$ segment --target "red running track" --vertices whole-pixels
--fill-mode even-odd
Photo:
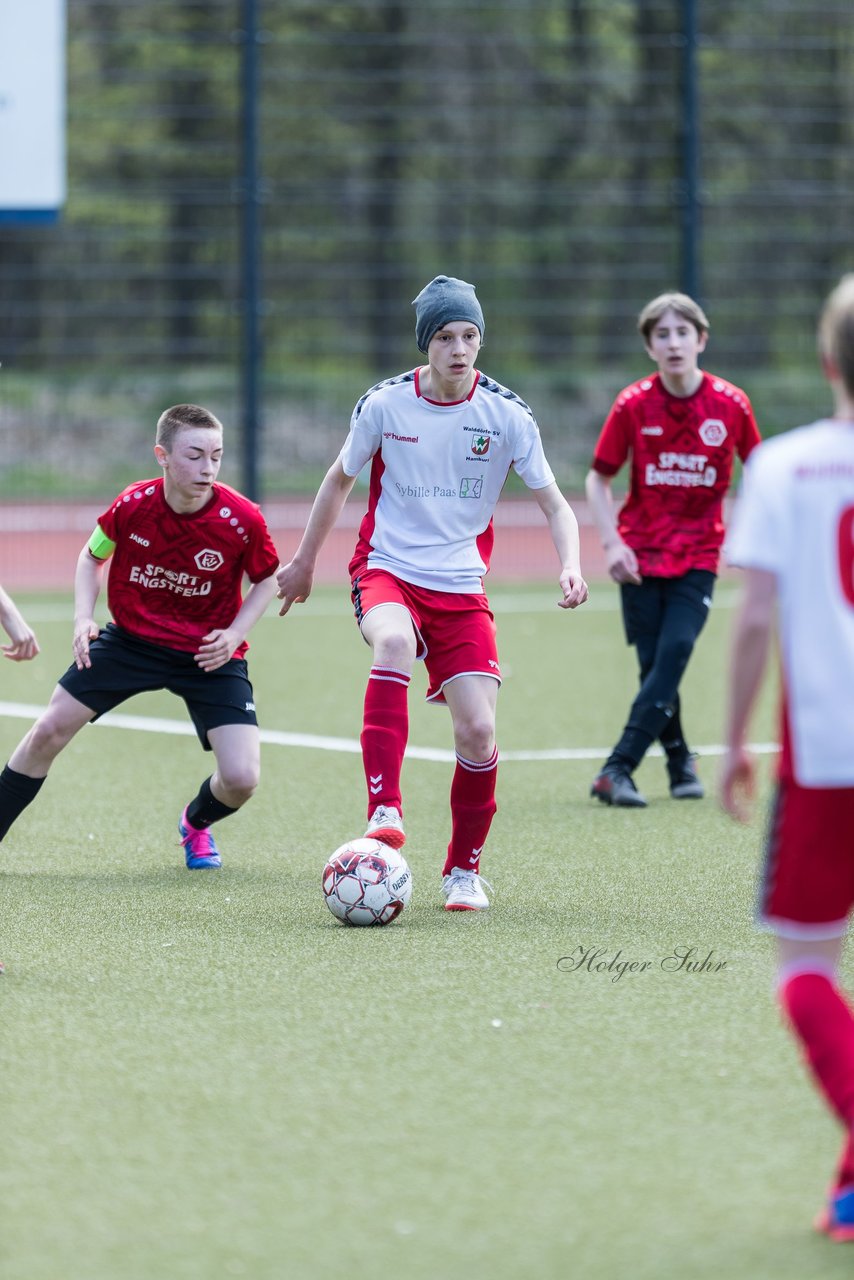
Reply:
[[[93,529],[103,505],[42,502],[0,504],[0,583],[12,592],[71,590],[77,557]],[[535,502],[523,499],[506,499],[498,504],[495,515],[495,543],[489,580],[495,582],[546,581],[557,576],[556,556],[542,515]],[[365,508],[355,497],[348,502],[336,527],[330,534],[318,560],[316,583],[347,583],[347,567],[355,542],[357,528]],[[310,509],[310,500],[265,501],[264,513],[283,563],[295,552]],[[583,574],[590,581],[606,577],[604,557],[584,499],[570,499],[580,524]]]

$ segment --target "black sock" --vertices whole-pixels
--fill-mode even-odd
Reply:
[[[41,778],[33,778],[15,771],[6,765],[0,774],[0,841],[5,837],[9,829],[21,813],[35,798],[45,779]]]
[[[192,800],[187,809],[187,819],[192,826],[197,829],[204,829],[237,811],[218,800],[213,794],[210,787],[210,778],[207,778],[202,784],[196,797]]]

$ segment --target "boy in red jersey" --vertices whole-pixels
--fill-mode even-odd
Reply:
[[[748,398],[739,388],[699,369],[698,360],[706,345],[710,325],[701,307],[685,294],[669,292],[654,298],[641,312],[637,323],[648,355],[658,365],[658,373],[627,386],[616,399],[597,442],[585,487],[606,555],[609,574],[619,585],[626,641],[637,649],[641,685],[620,738],[592,784],[591,794],[610,805],[645,807],[631,775],[656,739],[665,750],[671,795],[679,800],[704,796],[681,723],[679,685],[710,607],[724,532],[722,506],[730,484],[735,454],[744,461],[760,439]],[[617,516],[614,509],[610,481],[631,456],[629,493]]]
[[[764,442],[749,461],[726,550],[729,560],[744,569],[744,588],[732,635],[726,746],[720,781],[721,804],[734,818],[747,821],[755,788],[755,766],[745,747],[748,725],[764,675],[772,638],[777,631],[783,670],[782,751],[761,879],[758,921],[777,935],[778,999],[822,1094],[844,1128],[843,1148],[826,1207],[814,1224],[837,1241],[854,1241],[854,1010],[839,984],[839,963],[854,901],[854,275],[846,275],[826,301],[819,328],[819,355],[834,395],[834,416]]]
[[[78,560],[75,583],[74,661],[59,682],[45,711],[14,751],[0,777],[0,839],[37,794],[55,757],[83,726],[139,692],[165,688],[184,698],[203,748],[214,752],[216,769],[183,812],[178,826],[188,869],[220,867],[221,860],[209,826],[240,808],[256,790],[260,769],[260,747],[253,693],[246,666],[247,634],[275,595],[278,558],[260,509],[233,489],[215,482],[221,464],[223,428],[215,416],[197,405],[176,405],[161,414],[153,451],[164,476],[131,484],[102,515]],[[109,559],[108,602],[113,621],[101,632],[93,614]],[[253,585],[242,599],[244,573]]]
[[[355,616],[372,653],[361,741],[368,796],[368,834],[397,848],[404,844],[400,775],[408,734],[408,689],[415,659],[424,659],[429,681],[427,699],[450,707],[457,761],[451,785],[451,839],[441,874],[447,911],[484,910],[489,904],[479,873],[481,856],[494,813],[498,753],[495,738],[495,712],[500,677],[494,621],[483,586],[492,544],[492,515],[511,465],[532,490],[546,520],[560,561],[561,608],[571,609],[587,600],[587,588],[580,571],[577,522],[557,485],[543,453],[538,426],[528,406],[511,391],[478,372],[474,365],[483,340],[484,318],[473,285],[439,275],[416,297],[416,343],[428,363],[370,388],[355,407],[347,440],[321,485],[296,556],[277,574],[283,614],[310,595],[317,553],[337,519],[361,469],[371,463],[369,499],[350,569]]]

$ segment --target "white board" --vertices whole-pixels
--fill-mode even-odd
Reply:
[[[54,218],[66,199],[65,119],[66,111],[65,40],[66,0],[0,0],[0,221]]]

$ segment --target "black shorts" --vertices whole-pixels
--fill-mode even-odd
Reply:
[[[91,667],[79,671],[73,663],[58,682],[71,696],[94,711],[95,720],[137,693],[164,689],[184,699],[203,749],[211,750],[207,735],[209,730],[227,724],[257,725],[253,692],[245,659],[232,659],[213,672],[205,672],[196,663],[191,653],[153,644],[134,636],[110,622],[90,646]]]

